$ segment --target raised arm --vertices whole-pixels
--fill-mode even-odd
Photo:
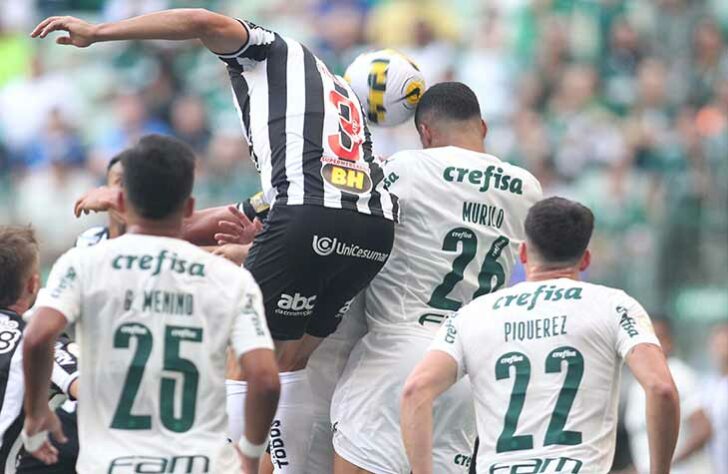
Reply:
[[[211,51],[222,54],[236,52],[248,42],[248,31],[238,20],[203,9],[173,9],[153,13],[115,22],[94,25],[77,18],[68,16],[47,18],[36,27],[30,36],[44,38],[53,31],[67,31],[69,36],[60,36],[56,42],[63,45],[71,45],[83,48],[95,43],[105,41],[158,39],[163,40],[180,40],[199,39]]]
[[[626,362],[638,382],[644,390],[646,395],[646,412],[650,457],[650,474],[669,474],[679,431],[680,411],[679,396],[662,350],[659,346],[651,344],[637,344],[626,358]]]

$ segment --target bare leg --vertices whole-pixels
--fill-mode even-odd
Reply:
[[[280,372],[292,372],[304,369],[311,355],[324,339],[305,334],[301,339],[292,341],[275,341],[275,350]]]
[[[269,453],[265,453],[261,456],[258,474],[273,474],[273,470],[274,468]]]

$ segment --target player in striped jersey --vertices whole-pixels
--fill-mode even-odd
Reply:
[[[337,312],[369,283],[386,261],[392,246],[397,209],[396,199],[384,189],[384,173],[373,160],[366,118],[355,94],[344,80],[333,75],[322,62],[300,43],[256,25],[200,9],[178,9],[158,12],[118,22],[93,25],[72,17],[50,17],[39,24],[31,36],[44,38],[53,31],[69,32],[56,40],[60,44],[84,47],[100,41],[157,39],[178,40],[198,39],[227,64],[235,99],[252,156],[260,172],[265,200],[273,205],[262,232],[256,237],[245,264],[262,289],[269,328],[276,343],[276,353],[282,373],[282,410],[275,419],[281,434],[277,442],[285,445],[286,464],[281,464],[281,471],[302,472],[309,441],[295,438],[291,430],[306,434],[311,423],[294,407],[289,421],[285,406],[297,407],[311,396],[303,370],[312,351],[338,326]],[[219,219],[213,219],[215,232]]]
[[[26,323],[21,316],[33,305],[40,285],[38,245],[31,228],[4,227],[0,228],[0,470],[6,474],[16,473],[16,463],[22,445],[20,435],[24,419],[23,401],[24,391],[24,378],[22,370],[23,339],[22,334]],[[55,344],[51,389],[49,396],[53,407],[62,402],[63,395],[76,394],[78,373],[76,359],[69,347],[70,341],[64,335]],[[64,464],[65,468],[69,468],[69,464]]]

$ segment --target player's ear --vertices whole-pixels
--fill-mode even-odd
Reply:
[[[486,137],[487,136],[488,128],[487,124],[484,119],[480,118],[480,123],[483,141]]]
[[[582,272],[586,270],[589,266],[591,262],[591,254],[589,249],[586,249],[585,253],[583,255],[579,264],[579,271]]]
[[[432,143],[432,131],[425,123],[421,123],[418,128],[419,136],[420,134],[420,140],[422,145],[425,149],[430,147]]]
[[[194,212],[195,206],[195,198],[191,196],[187,198],[187,199],[184,206],[184,217],[187,218],[191,217]]]
[[[528,260],[527,253],[527,246],[525,241],[519,244],[519,259],[521,263],[525,265],[526,264]]]
[[[122,214],[126,212],[126,201],[125,192],[122,187],[121,191],[117,193],[116,201],[118,201],[116,203],[118,210]]]
[[[28,281],[26,291],[27,289],[28,293],[34,296],[37,295],[41,286],[41,279],[39,273],[34,272],[31,277]]]

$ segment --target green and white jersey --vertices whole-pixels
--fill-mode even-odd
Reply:
[[[522,473],[607,473],[611,466],[615,446],[621,363],[635,345],[643,343],[659,345],[648,315],[639,303],[623,291],[569,279],[556,279],[536,282],[525,282],[476,300],[445,323],[430,349],[444,351],[456,360],[460,377],[468,375],[473,388],[480,445],[477,460],[477,472],[497,474]]]
[[[80,452],[77,469],[82,474],[145,472],[240,473],[239,461],[232,445],[225,438],[227,427],[225,377],[226,349],[231,346],[238,355],[260,348],[273,349],[273,344],[266,325],[260,290],[248,272],[221,258],[212,255],[182,240],[135,234],[128,234],[91,247],[71,249],[57,261],[36,306],[54,308],[75,324],[80,351],[81,378],[78,413]]]
[[[383,269],[372,282],[366,294],[366,310],[369,327],[373,330],[423,332],[430,333],[437,330],[445,317],[478,296],[495,291],[508,283],[517,254],[519,244],[525,237],[523,225],[528,209],[543,196],[539,182],[526,170],[503,162],[494,156],[455,147],[438,148],[400,152],[392,156],[384,165],[385,183],[390,192],[398,196],[400,219],[390,257]]]

